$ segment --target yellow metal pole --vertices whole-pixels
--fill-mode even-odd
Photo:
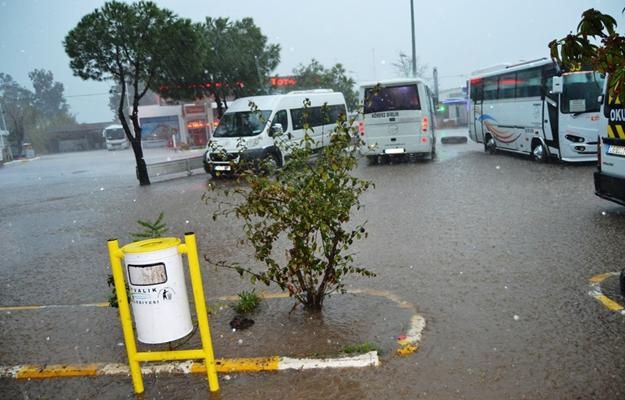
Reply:
[[[210,391],[214,392],[219,390],[219,385],[210,332],[207,312],[200,268],[198,257],[195,233],[185,233],[185,244],[179,247],[180,251],[187,254],[188,258],[191,282],[198,321],[198,326],[200,333],[202,345],[205,355],[205,361]]]
[[[119,309],[119,313],[126,347],[128,356],[129,367],[135,393],[139,394],[144,392],[144,388],[140,365],[136,357],[137,351],[127,294],[123,270],[121,262],[123,255],[119,247],[117,240],[108,240],[108,247],[115,288]]]

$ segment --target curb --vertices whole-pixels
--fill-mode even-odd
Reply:
[[[360,368],[380,365],[379,358],[376,350],[368,353],[350,357],[318,359],[279,357],[230,359],[215,359],[217,373],[245,372],[265,372],[287,370],[298,370],[340,368]],[[129,365],[117,363],[94,363],[92,364],[25,365],[11,366],[0,366],[0,378],[32,379],[83,377],[108,376],[130,376]],[[141,370],[142,375],[171,374],[206,374],[205,362],[187,361],[185,362],[176,362],[142,365]]]
[[[329,358],[294,358],[277,356],[253,358],[225,359],[215,359],[217,373],[248,372],[268,372],[272,371],[340,368],[360,368],[381,365],[377,351],[372,351],[361,355]],[[128,364],[110,363],[91,363],[89,364],[46,364],[42,365],[28,364],[9,366],[0,366],[0,378],[31,379],[107,376],[130,376]],[[361,294],[385,298],[397,304],[399,308],[413,311],[409,327],[405,334],[397,338],[398,347],[395,351],[396,356],[407,356],[418,351],[423,331],[426,325],[425,318],[417,313],[413,305],[386,291],[370,290],[347,290],[351,294]],[[177,374],[206,373],[205,362],[186,361],[184,362],[152,363],[141,365],[142,375],[164,373]],[[0,312],[26,311],[55,308],[93,307],[107,308],[109,303],[89,303],[91,304],[10,306],[0,307]],[[289,298],[288,294],[267,292],[259,295],[265,299]],[[228,301],[237,300],[239,296],[221,296],[217,300]]]

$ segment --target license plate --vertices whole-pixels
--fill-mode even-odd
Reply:
[[[401,154],[405,153],[405,150],[402,148],[396,148],[394,149],[385,149],[385,154]]]
[[[623,146],[609,145],[607,152],[609,154],[616,155],[625,156],[625,146]]]
[[[230,166],[226,165],[217,165],[213,168],[217,171],[228,171],[230,170]]]

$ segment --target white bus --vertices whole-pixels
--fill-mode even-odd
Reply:
[[[306,134],[311,138],[314,149],[318,150],[329,143],[330,133],[334,131],[339,115],[347,115],[346,103],[343,94],[329,89],[317,89],[306,91],[295,91],[285,94],[240,98],[231,103],[221,119],[207,147],[204,159],[204,169],[214,177],[232,172],[233,165],[245,160],[259,166],[259,161],[269,161],[278,167],[283,165],[289,154],[289,148],[302,142]],[[259,110],[254,111],[249,107],[253,103]],[[309,102],[305,107],[304,102]],[[304,129],[307,123],[308,129]]]
[[[402,78],[360,84],[359,98],[363,105],[363,116],[359,125],[361,137],[364,143],[360,151],[368,160],[372,164],[396,156],[412,155],[434,159],[436,151],[436,144],[434,124],[434,106],[432,93],[429,88],[422,80],[415,78]]]
[[[110,125],[103,129],[102,134],[105,140],[107,150],[126,149],[129,147],[130,143],[127,138],[124,130],[122,125]]]
[[[493,152],[501,150],[525,154],[538,161],[546,161],[553,158],[568,162],[580,162],[597,161],[597,137],[601,125],[600,100],[604,79],[598,73],[591,71],[560,73],[558,66],[546,58],[502,65],[474,72],[468,83],[469,99],[469,132],[472,140],[484,144],[485,151]]]

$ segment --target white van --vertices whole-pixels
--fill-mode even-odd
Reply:
[[[278,166],[282,166],[289,154],[289,146],[302,142],[305,134],[304,123],[309,125],[308,135],[312,138],[314,149],[320,149],[329,143],[329,135],[335,128],[337,120],[340,114],[346,115],[346,106],[343,94],[326,89],[318,89],[307,91],[295,91],[280,95],[272,95],[241,98],[232,102],[221,119],[207,147],[204,159],[204,169],[214,177],[232,172],[233,165],[243,161],[248,161],[258,165],[260,161],[269,161]],[[253,104],[258,110],[251,110]]]
[[[362,120],[359,125],[360,134],[364,144],[361,148],[361,153],[367,157],[370,163],[376,163],[380,160],[396,156],[413,155],[421,157],[435,158],[436,146],[434,123],[434,107],[431,90],[422,80],[415,78],[404,78],[365,83],[361,84],[359,90],[359,98],[364,107]]]
[[[103,129],[102,135],[105,139],[106,147],[108,151],[119,149],[128,149],[130,144],[127,138],[122,125],[110,125]]]

